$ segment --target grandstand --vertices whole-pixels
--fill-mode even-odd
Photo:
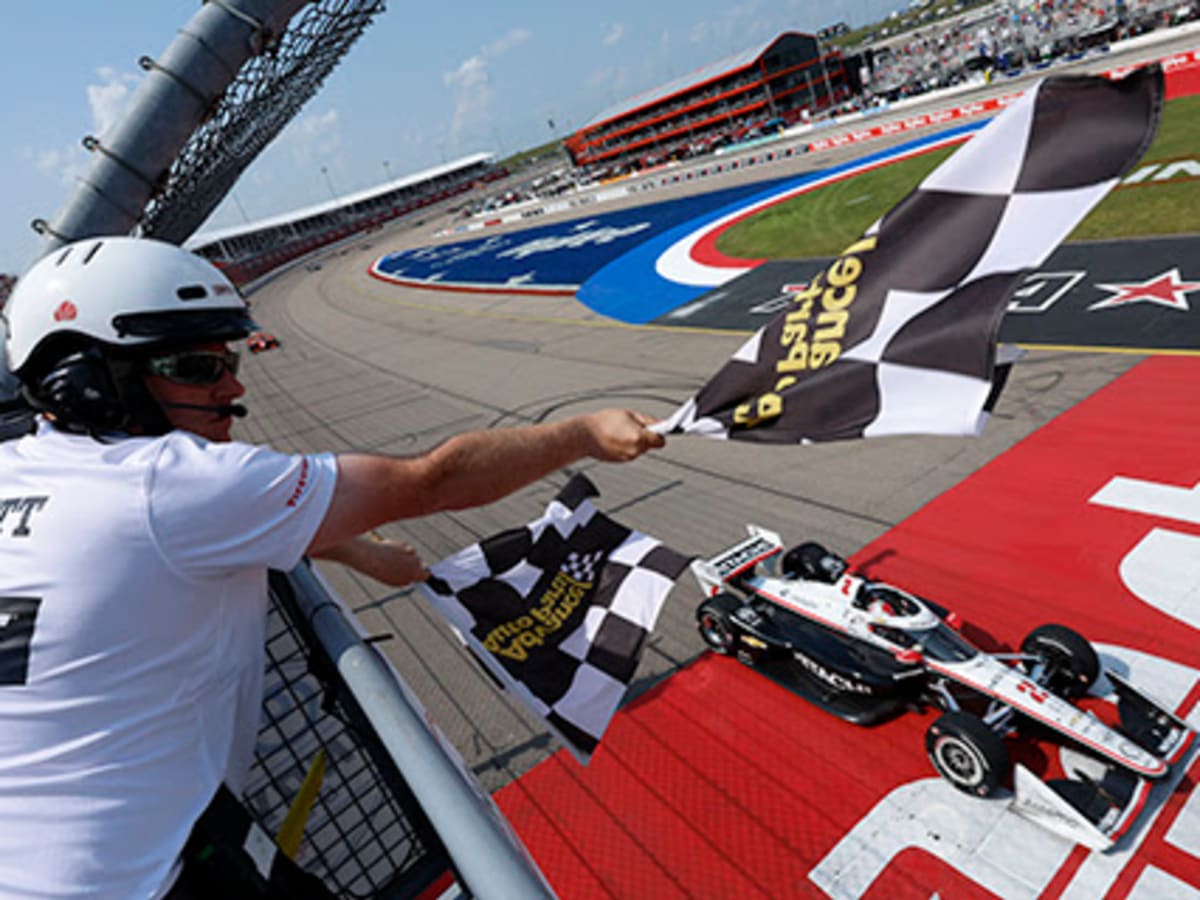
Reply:
[[[599,175],[643,168],[671,159],[685,158],[751,135],[753,131],[796,122],[806,111],[811,114],[828,108],[857,93],[857,73],[849,70],[838,51],[824,50],[814,36],[789,31],[777,37],[605,109],[563,142],[574,163]]]
[[[999,2],[971,8],[951,18],[872,42],[862,53],[869,62],[870,76],[865,86],[872,97],[894,99],[960,83],[977,74],[1015,74],[1031,67],[1037,67],[1156,28],[1178,24],[1197,16],[1197,4],[1172,0],[1097,0],[1085,3],[1076,0],[1043,3]]]
[[[188,248],[218,264],[235,282],[244,283],[321,247],[467,191],[479,183],[492,181],[505,175],[505,170],[496,167],[494,154],[479,153],[413,174],[401,177],[359,192],[255,222],[220,230],[199,233],[185,244]]]

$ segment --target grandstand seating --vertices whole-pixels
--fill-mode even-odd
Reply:
[[[1036,1],[992,3],[943,22],[914,30],[871,45],[868,54],[873,63],[867,93],[874,97],[894,99],[968,80],[974,74],[1016,72],[1030,66],[1039,66],[1111,41],[1197,16],[1196,2],[1180,4],[1177,0],[1052,0]]]
[[[442,170],[398,180],[353,196],[261,222],[198,236],[188,243],[188,248],[210,260],[222,269],[231,280],[242,285],[320,248],[469,191],[476,185],[504,177],[508,172],[495,166],[490,155],[482,155],[444,166]]]

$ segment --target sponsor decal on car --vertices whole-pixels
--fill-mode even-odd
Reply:
[[[720,577],[724,579],[733,574],[753,560],[773,553],[778,548],[772,542],[764,538],[759,537],[733,550],[726,556],[713,560],[712,564]]]
[[[841,691],[870,695],[874,693],[873,689],[867,685],[855,681],[837,672],[830,671],[819,663],[799,651],[793,650],[793,658],[808,672],[827,684]]]

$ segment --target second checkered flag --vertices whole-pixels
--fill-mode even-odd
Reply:
[[[536,521],[482,540],[430,567],[431,575],[422,592],[463,638],[464,642],[500,685],[538,715],[581,761],[588,761],[633,677],[666,595],[690,559],[646,535],[627,528],[596,510],[589,499],[598,493],[588,479],[576,475]]]
[[[775,320],[751,337],[699,392],[656,430],[758,442],[797,443],[902,434],[977,434],[999,392],[1011,358],[997,358],[996,333],[1012,293],[1137,162],[1155,136],[1164,96],[1160,67],[1150,65],[1118,81],[1086,76],[1051,77],[1037,84],[926,178],[921,185],[810,283],[794,287],[791,304]]]

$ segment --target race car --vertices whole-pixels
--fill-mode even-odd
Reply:
[[[1089,642],[1070,628],[1052,623],[1035,628],[1023,640],[1018,653],[988,654],[960,634],[961,622],[955,613],[899,588],[854,574],[845,560],[816,543],[804,543],[786,552],[778,534],[748,525],[749,538],[710,559],[693,561],[692,569],[706,596],[697,609],[698,629],[708,647],[764,671],[822,709],[856,724],[871,725],[906,711],[936,707],[943,712],[927,729],[925,748],[936,771],[958,790],[980,798],[998,793],[1012,773],[1013,809],[1050,829],[1094,849],[1108,849],[1128,830],[1146,799],[1151,783],[1165,778],[1190,747],[1195,733],[1176,715],[1115,672],[1105,671],[1117,699],[1114,725],[1077,705],[1102,673],[1099,657]],[[1065,778],[1043,781],[1020,763],[1013,767],[1004,738],[1023,733],[1053,736],[1087,759]]]
[[[264,331],[256,331],[247,336],[246,341],[247,347],[252,354],[257,354],[268,350],[280,348],[280,343],[274,335]]]

